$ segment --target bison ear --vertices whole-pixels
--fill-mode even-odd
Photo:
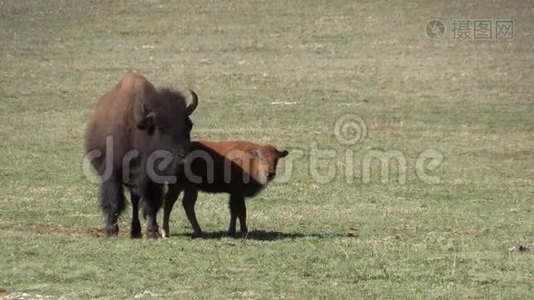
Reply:
[[[281,150],[283,151],[278,151],[278,156],[281,158],[285,157],[290,153],[286,150]]]
[[[140,130],[147,130],[150,132],[152,132],[154,128],[155,124],[155,113],[150,111],[142,100],[139,100],[139,103],[142,107],[142,114],[143,116],[141,120],[137,124],[137,128]]]
[[[153,130],[155,126],[155,113],[153,112],[151,112],[149,113],[143,117],[143,119],[137,123],[137,128],[141,130],[148,130],[149,132],[153,131]]]

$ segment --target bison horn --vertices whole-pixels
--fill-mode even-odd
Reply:
[[[187,115],[191,115],[194,111],[196,108],[198,104],[198,97],[196,93],[192,90],[190,90],[190,92],[192,95],[192,102],[188,105],[186,109],[186,113]]]

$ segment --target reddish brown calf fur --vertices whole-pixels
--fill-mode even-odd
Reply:
[[[288,155],[288,151],[280,151],[270,144],[259,144],[247,141],[223,141],[219,142],[207,141],[194,141],[186,161],[184,174],[177,177],[177,183],[169,186],[169,190],[165,196],[163,227],[163,236],[169,236],[169,217],[173,207],[181,191],[184,191],[183,204],[184,209],[194,231],[193,237],[202,237],[203,233],[196,218],[194,207],[199,191],[211,193],[226,193],[230,195],[229,204],[231,218],[228,233],[231,237],[236,235],[236,221],[239,217],[241,234],[247,235],[245,198],[255,196],[275,177],[278,160]]]

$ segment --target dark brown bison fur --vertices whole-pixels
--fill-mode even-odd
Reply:
[[[101,178],[100,194],[101,206],[107,218],[106,231],[107,235],[116,235],[119,229],[117,224],[118,218],[125,206],[124,186],[130,189],[133,212],[131,237],[141,237],[141,230],[137,212],[140,198],[144,199],[144,211],[148,217],[147,233],[151,238],[159,235],[156,215],[163,202],[163,184],[152,180],[147,172],[146,158],[157,150],[163,150],[179,158],[172,161],[163,173],[176,173],[181,162],[179,156],[184,157],[190,142],[190,132],[192,125],[189,116],[198,104],[197,96],[193,93],[193,101],[188,107],[184,96],[178,92],[168,88],[157,88],[141,75],[130,73],[124,76],[116,86],[99,100],[88,123],[85,135],[86,150],[91,159],[91,163]]]
[[[247,234],[245,198],[254,196],[264,189],[275,176],[279,158],[287,157],[288,151],[280,151],[270,144],[258,144],[246,141],[223,141],[219,142],[207,141],[196,141],[191,143],[191,151],[186,158],[183,175],[179,176],[176,184],[170,185],[165,197],[164,209],[163,232],[166,237],[169,233],[169,217],[175,202],[181,191],[184,191],[183,204],[184,209],[194,231],[193,237],[201,237],[203,234],[196,218],[194,207],[199,191],[211,193],[229,193],[230,222],[228,234],[234,237],[236,232],[236,219],[239,218],[241,234]]]

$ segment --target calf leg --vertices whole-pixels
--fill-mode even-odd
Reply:
[[[228,231],[228,235],[234,237],[236,236],[236,224],[237,214],[236,214],[232,212],[232,208],[230,207],[230,222]],[[231,204],[229,205],[231,206]]]
[[[243,196],[241,196],[240,204],[241,203],[240,209],[238,213],[238,216],[240,224],[240,230],[243,237],[246,237],[248,233],[248,230],[246,222],[246,207],[245,200]]]
[[[246,235],[248,231],[246,224],[246,208],[244,200],[244,196],[240,194],[230,194],[230,202],[229,204],[231,217],[228,232],[229,236],[236,236],[236,222],[237,218],[239,218],[241,234]]]
[[[168,237],[170,233],[169,226],[169,221],[172,210],[175,203],[178,198],[182,188],[178,185],[176,184],[172,184],[174,185],[169,185],[169,188],[164,198],[163,227],[162,225],[163,233],[163,237]]]
[[[132,213],[131,228],[130,237],[133,238],[140,238],[142,237],[140,220],[139,219],[139,208],[140,196],[133,192],[130,193],[130,194],[132,206]]]
[[[144,198],[144,212],[147,217],[147,237],[152,238],[160,238],[159,227],[157,221],[157,211],[161,208],[163,200],[163,186],[152,182],[148,182],[146,188]]]
[[[199,224],[197,220],[195,211],[194,207],[198,196],[198,190],[190,186],[185,189],[183,200],[183,206],[188,219],[193,229],[193,233],[192,238],[203,237],[203,233]]]
[[[124,191],[121,183],[116,176],[112,176],[112,177],[105,181],[101,185],[101,196],[100,194],[101,202],[101,207],[104,212],[106,216],[106,224],[105,231],[107,236],[111,236],[118,235],[119,229],[118,222],[118,218],[121,212],[123,211],[125,203]]]

